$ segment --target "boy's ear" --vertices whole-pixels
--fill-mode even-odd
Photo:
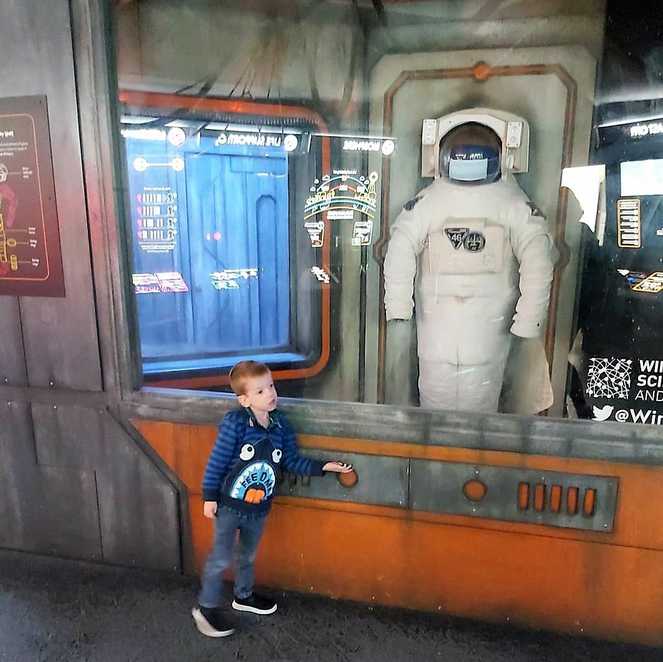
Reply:
[[[245,407],[249,407],[250,405],[249,398],[244,394],[242,394],[237,396],[239,402],[241,406]]]

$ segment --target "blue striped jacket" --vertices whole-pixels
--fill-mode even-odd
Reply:
[[[208,461],[202,484],[203,497],[204,501],[221,501],[225,505],[230,504],[227,496],[222,493],[222,486],[226,477],[240,459],[240,453],[243,446],[247,444],[257,445],[267,437],[273,446],[282,451],[282,459],[280,465],[285,471],[300,475],[322,476],[324,462],[304,457],[299,454],[295,433],[284,414],[276,410],[270,413],[270,419],[268,428],[261,427],[250,409],[240,408],[227,413],[220,424],[216,441]],[[271,504],[271,497],[261,503],[251,505],[250,511],[255,513],[268,511]],[[237,504],[239,510],[246,511],[245,504]]]

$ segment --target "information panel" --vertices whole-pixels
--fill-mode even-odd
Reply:
[[[65,295],[48,120],[46,98],[42,96],[0,98],[0,295],[61,297]]]

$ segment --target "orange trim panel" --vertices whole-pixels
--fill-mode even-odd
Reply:
[[[335,597],[447,613],[498,622],[508,621],[528,626],[663,646],[663,526],[663,468],[590,460],[413,444],[301,435],[302,448],[332,450],[370,455],[412,458],[618,477],[620,485],[614,531],[605,533],[351,503],[280,496],[275,503],[257,560],[256,573],[260,584]],[[216,427],[134,419],[134,425],[187,486],[194,553],[199,569],[212,542],[212,526],[202,515],[200,488],[206,462],[216,437]],[[520,492],[520,507],[534,509],[545,498],[561,509],[569,507],[589,513],[594,506],[592,493],[563,494],[553,486],[536,496],[536,485]]]

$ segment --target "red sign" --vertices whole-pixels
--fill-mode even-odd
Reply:
[[[65,293],[47,111],[46,96],[31,96],[0,99],[0,295],[63,297]]]

